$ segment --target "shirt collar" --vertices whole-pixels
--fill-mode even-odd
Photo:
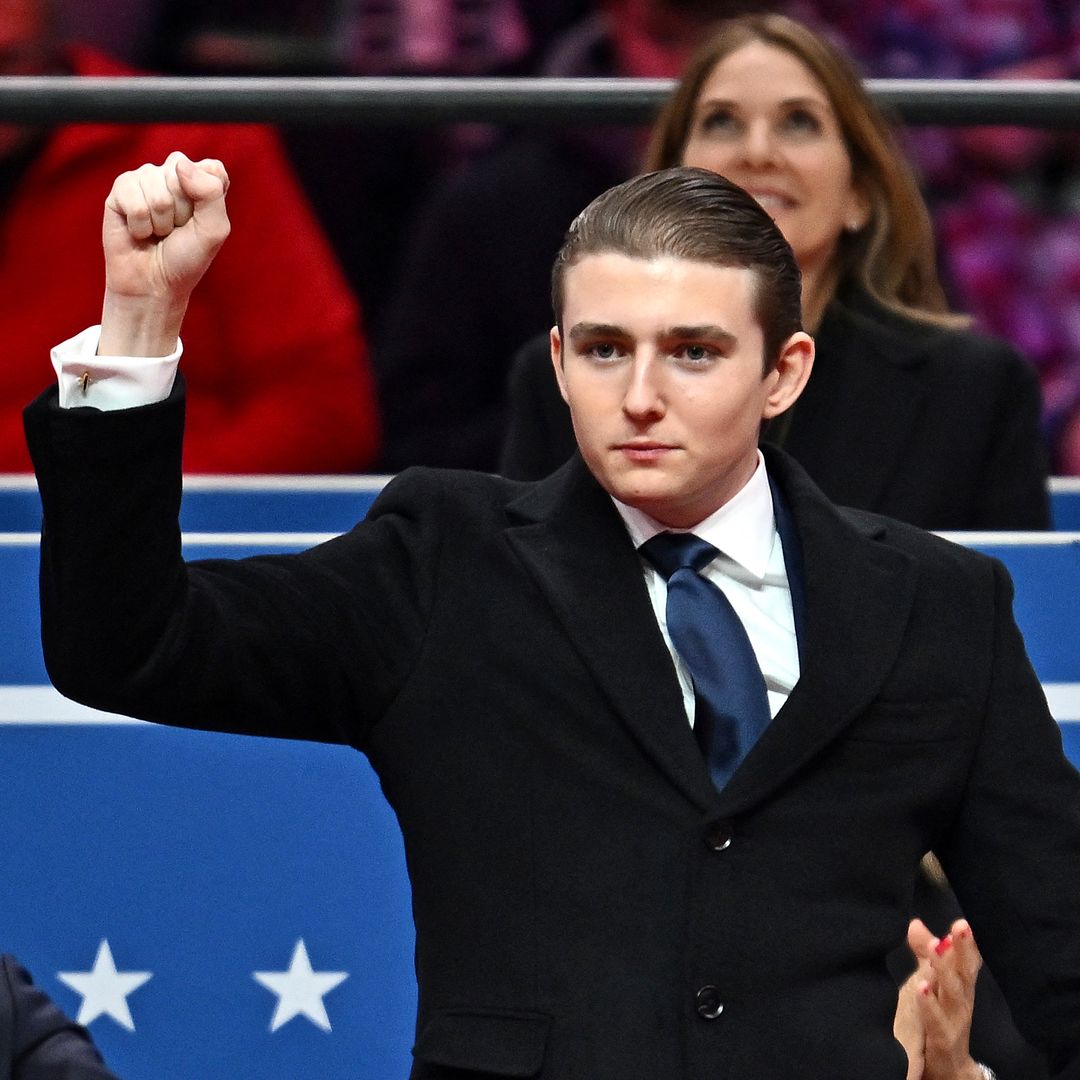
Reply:
[[[624,522],[636,548],[661,531],[692,532],[715,547],[759,580],[763,580],[768,570],[774,544],[777,536],[771,490],[763,457],[759,449],[757,466],[748,482],[730,499],[701,522],[689,529],[670,530],[642,511],[612,498],[613,502]]]

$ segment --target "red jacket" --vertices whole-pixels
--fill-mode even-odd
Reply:
[[[0,366],[0,471],[29,471],[20,412],[50,378],[49,347],[100,319],[104,274],[101,241],[102,206],[116,175],[146,162],[160,163],[172,149],[182,150],[193,160],[213,156],[224,161],[232,180],[227,203],[233,232],[192,297],[182,333],[189,406],[183,466],[192,472],[313,472],[362,471],[373,461],[379,441],[375,392],[355,301],[272,130],[260,125],[188,124],[120,125],[88,124],[58,127],[21,178],[0,218],[0,338],[4,359]],[[77,75],[121,75],[128,70],[94,52],[79,47],[69,54]]]

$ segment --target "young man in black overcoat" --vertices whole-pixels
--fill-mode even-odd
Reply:
[[[414,1080],[485,1076],[575,1080],[904,1079],[908,1060],[891,1033],[897,993],[883,959],[906,935],[919,857],[937,852],[1027,1038],[1047,1050],[1057,1078],[1080,1078],[1080,788],[1011,614],[1011,585],[1000,563],[903,524],[831,505],[782,451],[758,452],[759,425],[794,404],[812,369],[813,341],[800,329],[798,272],[785,242],[759,205],[724,179],[692,169],[636,178],[602,195],[574,223],[555,268],[554,373],[571,409],[580,454],[550,478],[530,485],[474,473],[409,470],[388,485],[365,522],[304,554],[184,564],[177,525],[184,388],[174,374],[185,301],[227,233],[224,166],[177,156],[118,178],[105,208],[107,283],[102,325],[55,351],[59,383],[26,413],[44,507],[42,566],[43,640],[50,674],[62,692],[97,707],[176,725],[348,743],[368,755],[402,826],[414,898],[419,996]],[[738,717],[702,750],[694,731],[720,714],[680,644],[666,579],[636,549],[659,533],[690,530],[719,550],[700,575],[723,593],[745,631],[766,705],[765,723],[749,730]]]

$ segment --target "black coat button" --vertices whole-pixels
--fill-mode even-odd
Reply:
[[[710,823],[704,831],[704,841],[707,847],[716,852],[724,851],[731,846],[733,835],[733,825],[731,821],[725,819]]]
[[[714,1020],[718,1018],[725,1008],[720,998],[720,993],[717,987],[709,985],[701,988],[696,995],[696,1011],[704,1020]]]

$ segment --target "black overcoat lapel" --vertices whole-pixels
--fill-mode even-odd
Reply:
[[[898,659],[910,615],[916,571],[909,557],[887,543],[888,519],[841,512],[825,498],[798,464],[781,452],[765,448],[767,468],[786,498],[802,549],[805,620],[800,648],[800,678],[789,698],[720,795],[724,812],[734,812],[770,795],[842,731],[871,703]]]
[[[669,781],[703,811],[715,805],[716,794],[689,726],[674,666],[653,612],[639,558],[622,521],[610,500],[575,454],[572,461],[509,506],[508,540],[540,587],[576,649],[623,723]]]

